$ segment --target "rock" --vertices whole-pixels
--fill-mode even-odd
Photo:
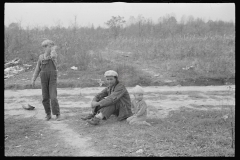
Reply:
[[[225,121],[226,121],[228,117],[228,114],[227,114],[222,117]]]
[[[78,68],[74,66],[72,66],[71,69],[73,70],[77,70]]]
[[[143,149],[140,149],[135,152],[137,153],[143,153]]]
[[[53,153],[58,153],[60,151],[58,150],[54,150]]]
[[[14,146],[17,147],[21,147],[21,145],[17,145],[19,146]]]

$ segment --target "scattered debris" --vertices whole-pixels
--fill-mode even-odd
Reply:
[[[73,70],[77,70],[78,68],[79,67],[72,66],[71,69]]]
[[[137,153],[143,153],[143,149],[140,149],[135,152]]]
[[[18,65],[20,63],[20,59],[18,58],[16,58],[11,61],[4,64],[4,67],[5,69],[10,67]]]
[[[18,73],[25,70],[24,69],[23,67],[16,66],[12,66],[14,67],[11,67],[4,69],[4,79],[6,79],[13,76]]]
[[[19,146],[14,146],[17,147],[21,147],[21,145],[17,145]]]
[[[226,82],[225,85],[232,85],[232,83],[228,82]]]
[[[31,105],[28,104],[28,106],[22,105],[23,108],[27,110],[34,110],[35,107]]]
[[[58,150],[54,150],[53,153],[58,153],[60,151]]]
[[[32,68],[32,65],[26,64],[20,65],[20,60],[19,58],[15,58],[15,59],[9,62],[5,63],[4,68],[5,66],[4,71],[4,79],[10,78],[11,77],[19,73],[19,72],[26,71]]]
[[[5,135],[5,140],[7,140],[9,136],[7,135]]]
[[[27,64],[23,64],[23,65],[25,69],[25,71],[27,71],[32,68],[32,65]]]
[[[225,119],[223,120],[226,121],[228,117],[228,114],[225,115],[221,118]]]
[[[173,82],[173,80],[169,80],[168,79],[164,80],[165,83],[169,83]]]
[[[194,66],[185,66],[187,67],[181,69],[185,70],[193,70],[194,68]]]

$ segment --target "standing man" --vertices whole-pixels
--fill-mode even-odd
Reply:
[[[33,88],[35,85],[35,81],[39,74],[40,73],[41,84],[42,90],[42,96],[43,98],[42,103],[44,107],[46,115],[46,117],[45,117],[47,121],[51,119],[51,111],[53,115],[56,115],[56,120],[60,120],[60,111],[59,104],[57,98],[57,54],[55,50],[56,48],[53,41],[49,40],[46,40],[42,42],[42,47],[44,48],[45,52],[39,56],[39,57],[33,76],[32,80],[32,84]],[[50,99],[51,101],[51,109],[50,106]]]
[[[104,77],[105,75],[108,85],[108,87],[107,87],[94,97],[91,104],[92,110],[92,114],[91,114],[86,117],[82,118],[83,120],[87,120],[88,123],[92,125],[98,125],[101,120],[104,119],[108,119],[112,114],[117,116],[119,121],[124,120],[131,116],[132,115],[131,108],[131,102],[129,94],[127,90],[124,85],[120,82],[118,80],[118,73],[112,70],[110,70],[105,72]]]

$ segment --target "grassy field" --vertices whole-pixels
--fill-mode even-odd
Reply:
[[[116,70],[119,74],[119,79],[127,86],[141,85],[144,86],[159,86],[168,85],[172,86],[176,85],[189,86],[221,85],[230,84],[235,84],[235,44],[229,44],[229,42],[235,40],[235,37],[221,37],[221,36],[203,38],[199,37],[191,38],[183,38],[179,37],[174,39],[143,39],[145,40],[119,38],[109,42],[104,49],[100,49],[85,51],[83,51],[84,57],[81,50],[74,55],[70,54],[66,59],[67,55],[63,54],[63,49],[59,49],[59,61],[58,68],[59,72],[58,77],[58,88],[73,87],[90,87],[99,86],[98,79],[105,81],[103,76],[104,72],[111,69]],[[31,62],[32,68],[30,71],[20,73],[15,76],[5,80],[5,89],[9,89],[13,88],[18,89],[30,88],[30,82],[36,63]],[[78,67],[77,71],[71,70],[72,65]],[[40,84],[37,80],[37,88],[41,87]]]
[[[29,64],[33,66],[27,71],[23,71],[10,78],[4,80],[4,89],[8,91],[17,90],[32,89],[31,80],[39,55],[44,52],[40,45],[45,37],[52,40],[57,44],[58,62],[58,88],[68,88],[72,92],[77,87],[76,95],[65,94],[66,90],[63,90],[64,94],[58,96],[61,107],[61,113],[67,118],[54,126],[55,120],[48,122],[43,121],[44,113],[41,102],[41,90],[11,92],[5,100],[4,108],[7,113],[4,117],[5,145],[5,156],[76,156],[81,155],[93,148],[103,155],[112,156],[168,157],[177,157],[181,156],[188,157],[195,156],[218,157],[235,157],[235,117],[231,109],[236,105],[222,104],[221,100],[232,101],[235,97],[233,90],[229,96],[227,91],[209,91],[204,94],[197,91],[178,92],[174,91],[155,94],[145,99],[159,107],[160,111],[165,114],[169,108],[181,108],[170,112],[169,116],[165,117],[151,118],[147,120],[153,126],[131,126],[124,121],[119,123],[113,115],[108,121],[101,121],[100,126],[89,126],[80,118],[90,112],[90,108],[81,106],[89,106],[91,94],[84,96],[80,91],[86,87],[94,87],[105,86],[104,72],[108,70],[116,70],[119,74],[119,78],[128,88],[136,85],[147,86],[201,86],[235,84],[235,25],[226,23],[226,25],[216,22],[204,23],[206,32],[196,32],[200,25],[190,22],[186,24],[176,24],[179,31],[173,34],[162,28],[163,24],[152,25],[142,24],[144,30],[140,36],[141,28],[137,23],[122,30],[118,37],[112,38],[109,29],[97,28],[67,28],[63,27],[24,29],[16,24],[5,28],[5,46],[4,55],[5,61],[10,61],[16,58],[20,58],[22,64]],[[38,111],[42,111],[38,118],[19,116],[24,114],[29,116],[31,112],[25,112],[19,104],[30,103],[39,106]],[[91,137],[90,147],[85,150],[81,138]],[[35,88],[41,89],[40,79],[38,76]],[[78,70],[71,70],[72,66],[78,67]],[[17,98],[11,95],[18,92]],[[189,107],[179,107],[185,104]],[[187,100],[192,103],[187,104]]]
[[[55,142],[61,143],[58,138],[54,136],[54,131],[50,129],[41,121],[37,120],[34,118],[28,118],[22,119],[10,117],[4,119],[5,125],[5,155],[8,156],[53,156],[56,154],[56,150],[54,146],[57,144]],[[54,143],[49,143],[49,141],[53,142]],[[62,153],[64,154],[64,150]]]
[[[224,112],[208,111],[199,111],[183,108],[178,111],[172,112],[170,117],[160,121],[158,119],[154,120],[155,119],[148,120],[154,127],[142,126],[134,126],[130,127],[126,122],[114,124],[114,116],[112,122],[107,122],[99,127],[93,127],[89,129],[83,129],[80,124],[76,129],[80,131],[91,135],[97,143],[98,146],[105,150],[105,152],[109,152],[109,148],[114,151],[114,155],[119,156],[187,156],[234,156],[234,150],[231,146],[231,133],[229,129],[230,127],[229,121],[225,122],[221,117]],[[140,149],[144,149],[140,155],[135,152]]]
[[[97,79],[104,81],[103,73],[107,70],[113,69],[119,72],[120,80],[127,86],[133,86],[137,84],[144,86],[180,85],[184,86],[189,85],[214,85],[235,84],[235,24],[231,22],[215,21],[211,21],[205,22],[200,19],[196,19],[182,23],[177,23],[175,17],[164,17],[165,21],[159,22],[156,24],[150,23],[150,21],[131,23],[123,28],[120,27],[117,35],[113,36],[112,26],[107,26],[110,28],[93,27],[89,28],[87,27],[73,26],[69,28],[65,28],[61,26],[28,29],[23,29],[20,24],[14,23],[9,26],[5,26],[5,47],[4,54],[5,61],[10,61],[16,58],[20,58],[22,64],[30,64],[35,68],[39,55],[44,52],[40,44],[46,38],[54,41],[58,47],[56,51],[58,52],[59,87],[86,87],[99,86]],[[30,79],[32,75],[28,73],[21,73],[20,76],[16,76],[5,81],[5,88],[29,88],[28,82],[23,84],[19,78],[22,76]],[[78,67],[77,71],[70,70],[72,66]],[[171,20],[176,21],[169,26]]]
[[[67,121],[65,121],[74,131],[83,136],[91,136],[94,143],[94,147],[101,153],[105,153],[110,156],[132,156],[157,157],[161,156],[166,157],[173,157],[178,156],[189,157],[193,156],[216,157],[235,157],[235,145],[232,149],[231,128],[230,124],[231,118],[225,120],[221,117],[227,113],[229,113],[229,107],[224,106],[221,110],[208,110],[208,111],[185,108],[184,107],[179,110],[171,112],[169,117],[161,120],[157,119],[152,119],[146,120],[153,125],[151,126],[131,126],[125,122],[116,122],[116,118],[113,116],[107,121],[102,121],[100,126],[94,126],[96,127],[85,125],[86,122],[81,120],[80,117],[85,115],[83,112],[90,111],[89,108],[70,109],[69,112],[80,113],[75,116],[69,116]],[[72,149],[61,143],[62,141],[53,136],[53,130],[49,129],[43,122],[30,118],[26,118],[22,119],[9,117],[10,118],[5,118],[5,155],[12,156],[52,156],[61,155],[66,156],[71,155]]]
[[[175,157],[179,156],[230,157],[235,157],[235,86],[214,86],[198,87],[194,86],[188,87],[154,87],[145,87],[146,94],[145,99],[148,105],[148,117],[147,121],[153,126],[135,126],[129,125],[126,121],[118,122],[115,116],[111,116],[110,119],[101,121],[99,126],[91,126],[80,118],[91,112],[90,103],[95,94],[101,91],[102,87],[90,88],[62,88],[58,90],[58,99],[63,119],[62,121],[55,121],[55,117],[49,121],[44,121],[45,112],[41,102],[41,90],[5,90],[4,112],[5,152],[5,156],[93,156],[138,156]],[[30,104],[37,108],[32,111],[24,110],[21,105],[25,105]],[[132,87],[127,88],[132,99]]]

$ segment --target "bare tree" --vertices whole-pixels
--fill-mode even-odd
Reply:
[[[112,16],[112,18],[108,21],[105,23],[110,29],[115,39],[119,36],[121,30],[126,21],[125,22],[124,17],[116,16],[118,17]]]

